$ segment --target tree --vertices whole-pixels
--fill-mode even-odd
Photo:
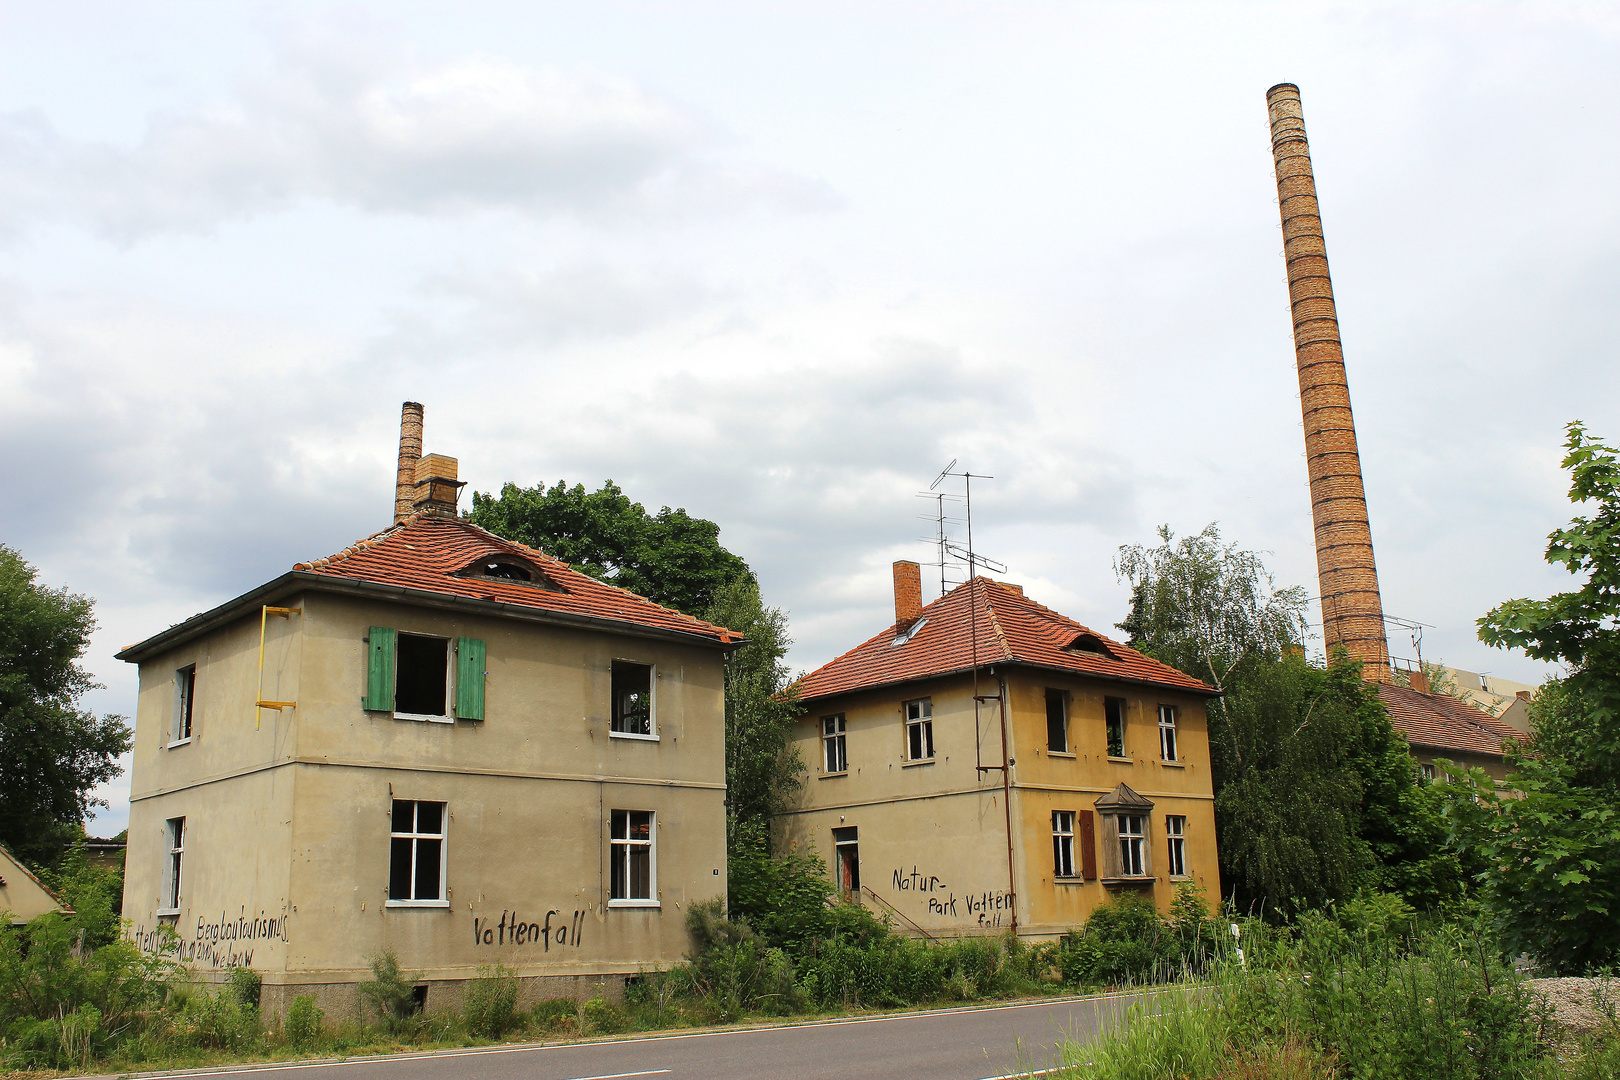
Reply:
[[[92,794],[95,787],[119,774],[118,757],[130,748],[132,734],[120,715],[98,716],[77,706],[80,696],[97,686],[79,663],[95,625],[91,599],[37,583],[37,571],[14,550],[0,544],[0,792],[0,841],[19,857],[41,865],[51,862],[79,831],[93,806],[107,804]]]
[[[498,497],[475,491],[470,522],[508,539],[536,547],[571,564],[577,570],[687,614],[699,615],[715,603],[722,589],[739,576],[753,577],[745,561],[718,544],[719,526],[708,520],[692,517],[683,509],[664,507],[655,515],[631,501],[611,479],[595,492],[560,481],[552,487],[521,488],[512,483],[504,484]]]
[[[1457,773],[1480,798],[1455,802],[1451,814],[1457,836],[1475,845],[1487,868],[1480,874],[1486,903],[1512,952],[1525,951],[1556,972],[1571,973],[1620,963],[1620,453],[1587,434],[1583,424],[1576,421],[1567,427],[1565,467],[1571,471],[1570,501],[1594,509],[1550,534],[1545,559],[1587,579],[1579,588],[1543,600],[1513,599],[1495,607],[1478,621],[1480,640],[1499,648],[1521,648],[1533,658],[1567,664],[1567,676],[1548,682],[1532,706],[1532,737],[1527,749],[1510,751],[1510,783],[1523,797],[1498,800],[1482,772]]]

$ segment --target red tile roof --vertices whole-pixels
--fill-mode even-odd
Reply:
[[[728,644],[742,640],[741,635],[666,607],[573,570],[568,564],[539,550],[499,537],[464,520],[421,513],[379,532],[330,557],[294,566],[297,571],[514,605],[686,633]],[[453,575],[485,559],[507,554],[532,564],[557,587],[553,590],[515,581]]]
[[[980,577],[954,589],[922,609],[922,623],[911,638],[896,646],[897,627],[892,625],[859,646],[803,677],[797,684],[802,701],[957,672],[992,664],[1021,664],[1211,695],[1217,693],[1211,687],[1026,598],[1020,588]],[[1081,634],[1096,639],[1108,654],[1067,649]]]
[[[1395,727],[1406,735],[1412,746],[1427,750],[1449,751],[1501,756],[1503,740],[1520,740],[1523,734],[1468,703],[1448,695],[1425,693],[1408,687],[1379,683],[1377,690]]]

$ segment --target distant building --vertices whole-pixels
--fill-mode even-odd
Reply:
[[[1180,882],[1197,882],[1216,898],[1220,891],[1205,705],[1213,689],[1032,601],[1017,586],[978,577],[922,607],[918,564],[898,561],[894,568],[896,621],[868,641],[804,677],[798,686],[805,712],[793,735],[811,772],[801,805],[777,820],[782,839],[825,856],[840,892],[894,916],[898,929],[931,935],[1017,930],[1021,935],[1052,936],[1075,926],[1109,896],[1138,891],[1166,908]]]
[[[41,915],[52,911],[63,912],[70,911],[53,892],[5,848],[0,845],[0,913],[9,913],[9,923],[13,926],[20,926]]]
[[[1396,729],[1406,736],[1422,778],[1438,779],[1437,759],[1446,759],[1463,766],[1480,766],[1497,782],[1505,780],[1508,770],[1504,756],[1504,742],[1523,738],[1523,733],[1467,702],[1446,694],[1429,693],[1419,688],[1379,682],[1375,687]]]

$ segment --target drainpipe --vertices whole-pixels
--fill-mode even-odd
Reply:
[[[1008,758],[1009,750],[1007,714],[1007,702],[1008,690],[1004,675],[997,672],[1000,708],[1001,741],[1003,754],[1003,764],[1002,768],[1004,795],[1003,801],[1006,818],[1006,832],[1009,896],[1011,904],[1011,930],[1016,936],[1018,928],[1016,881],[1014,867],[1014,832],[1011,808],[1011,789],[1010,770],[1014,762]]]

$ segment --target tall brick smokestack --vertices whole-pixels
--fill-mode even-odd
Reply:
[[[395,524],[401,522],[411,515],[416,495],[417,465],[422,456],[423,418],[423,406],[419,403],[407,401],[402,406],[394,514]]]
[[[1283,83],[1269,89],[1267,95],[1294,331],[1315,532],[1325,643],[1330,653],[1341,644],[1351,656],[1364,662],[1364,677],[1385,683],[1391,679],[1387,642],[1356,437],[1317,196],[1297,85]]]

